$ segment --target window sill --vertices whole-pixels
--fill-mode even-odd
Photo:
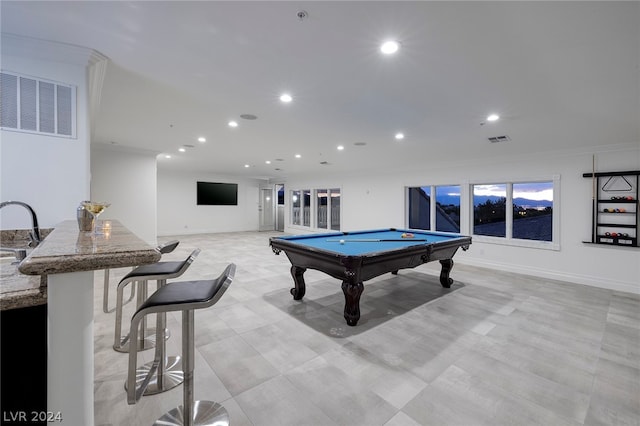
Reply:
[[[560,249],[560,244],[556,242],[539,241],[518,239],[508,239],[501,237],[494,237],[479,235],[472,235],[473,242],[519,247],[548,250],[559,251]]]

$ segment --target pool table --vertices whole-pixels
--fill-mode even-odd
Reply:
[[[452,259],[459,247],[466,251],[471,243],[471,237],[463,235],[425,231],[389,228],[377,230],[299,235],[270,238],[270,245],[275,255],[284,251],[292,265],[291,272],[295,286],[290,291],[295,300],[301,300],[305,293],[306,288],[303,274],[309,268],[318,270],[342,281],[342,288],[345,298],[344,316],[348,325],[355,326],[360,318],[359,300],[364,289],[363,282],[388,272],[396,274],[400,269],[413,268],[424,263],[439,260],[441,264],[440,282],[443,287],[449,288],[454,281],[448,276],[454,264]]]

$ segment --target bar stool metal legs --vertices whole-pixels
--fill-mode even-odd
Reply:
[[[108,305],[109,291],[110,269],[108,268],[104,270],[103,293],[103,313],[111,313],[116,311],[116,307],[109,309]],[[132,285],[131,291],[129,297],[123,304],[127,304],[132,301],[135,295],[135,289]]]
[[[184,379],[184,375],[180,356],[166,356],[166,312],[158,312],[156,315],[156,330],[163,330],[155,343],[155,349],[154,361],[143,365],[137,368],[136,373],[136,386],[140,386],[147,375],[151,374],[152,376],[143,394],[146,395],[151,395],[163,392],[171,389],[182,383]],[[166,280],[158,280],[158,290],[166,285]],[[146,323],[146,315],[140,319],[141,325],[138,330],[143,330],[142,324]],[[129,384],[125,382],[125,390]],[[138,337],[137,341],[141,341]],[[139,346],[137,350],[141,350]]]
[[[132,339],[136,339],[139,326],[142,318],[149,314],[176,311],[182,311],[182,351],[184,370],[183,404],[169,411],[153,424],[158,425],[179,425],[198,426],[202,425],[219,426],[227,426],[229,422],[229,416],[226,410],[220,404],[210,401],[194,401],[194,310],[210,307],[219,300],[231,283],[235,274],[235,264],[230,264],[216,280],[172,283],[160,288],[143,303],[133,316],[131,323],[131,331]],[[131,345],[129,353],[128,373],[126,387],[128,404],[135,404],[144,394],[160,367],[160,356],[156,347],[156,356],[146,376],[141,378],[137,377],[137,352],[136,345]],[[141,386],[136,386],[137,381]]]
[[[117,291],[115,330],[114,344],[113,347],[115,351],[126,353],[129,351],[129,335],[122,336],[121,332],[122,328],[122,307],[128,302],[122,302],[123,297],[124,288],[130,281],[119,283]],[[137,341],[138,351],[147,350],[155,347],[156,339],[156,329],[148,328],[146,317],[142,322]],[[140,306],[148,297],[148,280],[133,281],[133,282],[131,295],[137,294],[137,299],[136,306]],[[167,334],[164,339],[168,338]]]
[[[182,345],[184,369],[184,381],[183,404],[173,409],[166,413],[153,424],[160,426],[172,425],[223,426],[229,425],[229,415],[225,408],[216,402],[210,401],[194,401],[194,375],[193,373],[195,364],[194,357],[194,310],[182,311],[182,330],[183,336]]]

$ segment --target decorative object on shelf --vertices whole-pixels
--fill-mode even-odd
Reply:
[[[595,172],[595,156],[592,173],[584,173],[583,177],[592,179],[592,234],[591,241],[584,241],[590,243],[611,245],[627,247],[638,247],[640,224],[639,205],[638,201],[640,193],[640,171]],[[612,196],[612,192],[618,193]]]

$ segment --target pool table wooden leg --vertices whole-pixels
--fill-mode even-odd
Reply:
[[[359,301],[364,289],[364,286],[362,282],[352,283],[347,281],[343,281],[342,288],[345,298],[344,318],[349,326],[356,326],[360,316]]]
[[[440,282],[442,286],[446,288],[450,288],[453,281],[449,276],[450,272],[453,267],[454,263],[452,259],[439,260],[442,266],[440,277]]]
[[[299,267],[295,266],[291,266],[291,274],[294,281],[295,287],[290,289],[290,292],[293,296],[294,300],[301,300],[305,294],[306,290],[306,287],[303,275],[306,270],[306,268]]]

